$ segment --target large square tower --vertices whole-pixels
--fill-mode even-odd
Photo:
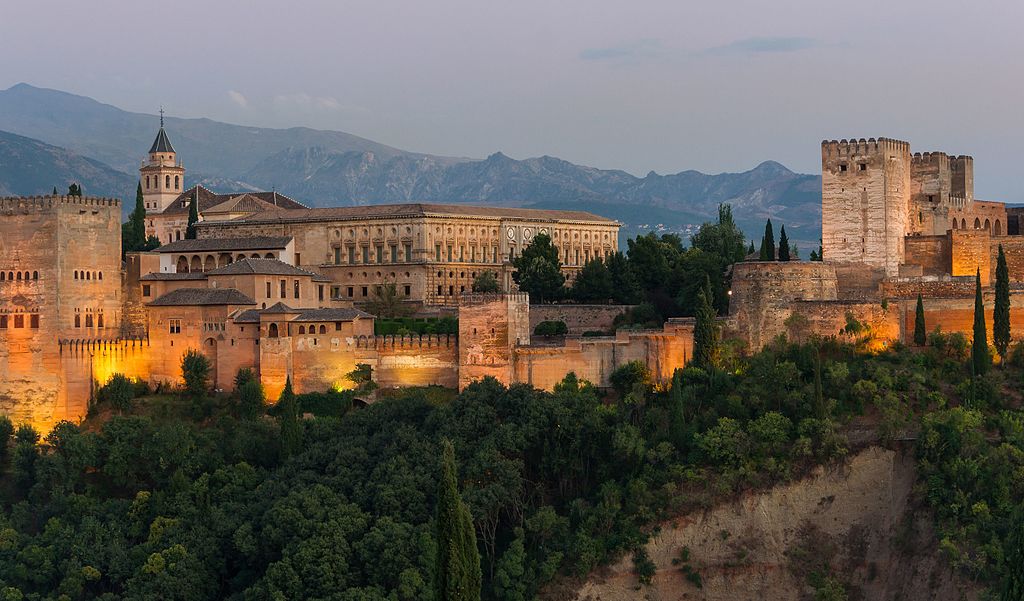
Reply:
[[[904,257],[904,238],[910,230],[910,183],[911,161],[910,148],[907,142],[885,138],[856,140],[822,141],[822,243],[825,260],[838,263],[857,263],[882,270],[886,276],[896,276]]]

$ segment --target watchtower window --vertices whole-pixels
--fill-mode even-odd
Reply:
[[[846,172],[847,170],[847,165],[845,164],[840,164],[839,168],[840,172]]]
[[[867,169],[867,165],[864,163],[859,163],[858,166],[859,171],[866,171]]]
[[[930,202],[934,202],[934,195],[928,195],[928,201]]]

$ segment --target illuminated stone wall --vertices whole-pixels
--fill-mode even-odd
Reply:
[[[471,382],[490,376],[507,385],[513,383],[515,375],[513,351],[517,346],[530,344],[530,314],[529,295],[520,293],[499,295],[473,295],[464,297],[459,308],[459,389],[463,389]]]
[[[613,331],[615,318],[633,307],[629,305],[579,305],[557,304],[555,305],[535,305],[530,308],[530,327],[532,332],[538,324],[544,321],[562,321],[566,323],[569,335],[581,335],[587,332],[608,332]]]

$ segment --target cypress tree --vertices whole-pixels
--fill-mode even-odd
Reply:
[[[826,417],[826,409],[823,392],[821,369],[822,367],[820,349],[816,349],[815,353],[814,368],[814,408],[817,419],[824,419]]]
[[[682,369],[677,368],[673,374],[671,386],[669,393],[670,414],[669,421],[669,433],[671,441],[676,447],[680,451],[684,450],[686,429],[685,424],[685,404],[684,388],[682,376]]]
[[[717,357],[718,334],[716,320],[716,312],[713,306],[710,280],[706,278],[706,284],[698,294],[698,306],[695,317],[693,356],[692,360],[695,366],[704,369],[709,369],[715,365]]]
[[[1007,568],[1001,587],[999,601],[1024,601],[1024,513],[1018,506],[1011,515],[1009,527],[1004,544],[1005,564]]]
[[[976,290],[974,314],[973,336],[971,357],[973,373],[978,376],[982,376],[988,371],[991,361],[987,344],[987,337],[982,292],[979,269],[976,275]]]
[[[197,235],[196,226],[195,224],[199,221],[198,210],[198,185],[196,191],[189,208],[188,222],[186,230],[185,239],[196,239]]]
[[[788,238],[786,234],[784,224],[780,231],[780,235],[778,251],[778,261],[790,261],[790,247]]]
[[[749,246],[747,250],[747,255],[750,255],[756,252],[755,246],[753,240],[751,240]]]
[[[52,193],[55,197],[56,196],[58,195],[58,191],[56,186],[54,186],[53,189]]]
[[[926,328],[924,312],[922,295],[918,294],[915,314],[914,335],[914,343],[919,346],[923,346],[926,342]]]
[[[764,237],[763,235],[760,251],[760,260],[765,261],[776,261],[776,253],[772,223],[769,218],[766,223]]]
[[[994,344],[1002,360],[1005,358],[1011,338],[1010,325],[1010,307],[1009,278],[1005,255],[1001,243],[998,248],[998,255],[996,271],[994,313],[993,336]]]
[[[450,440],[444,439],[442,443],[442,473],[438,486],[436,522],[436,560],[434,580],[435,601],[479,601],[481,593],[481,568],[474,527],[469,510],[460,497],[457,481],[457,471],[453,446]]]
[[[301,450],[302,444],[302,426],[299,420],[298,402],[293,392],[289,376],[278,402],[280,413],[280,433],[282,454],[285,458],[293,456]]]

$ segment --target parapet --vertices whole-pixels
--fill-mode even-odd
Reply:
[[[356,338],[356,348],[371,349],[408,349],[451,348],[457,346],[457,336],[450,334],[442,334],[438,335],[375,335],[371,336],[361,335]]]
[[[912,164],[914,166],[939,165],[950,162],[950,158],[948,154],[944,152],[935,151],[933,152],[918,152],[913,154],[911,158]]]
[[[460,296],[459,303],[460,306],[480,305],[496,302],[517,302],[529,304],[529,294],[522,292],[514,292],[512,293],[467,293]]]
[[[822,153],[824,158],[841,158],[859,155],[872,154],[888,151],[910,152],[910,143],[890,138],[881,137],[877,138],[859,139],[822,140]]]
[[[43,196],[0,197],[0,212],[10,214],[17,211],[24,213],[54,209],[64,205],[120,208],[120,200],[112,198],[81,196],[60,196],[50,195]]]

